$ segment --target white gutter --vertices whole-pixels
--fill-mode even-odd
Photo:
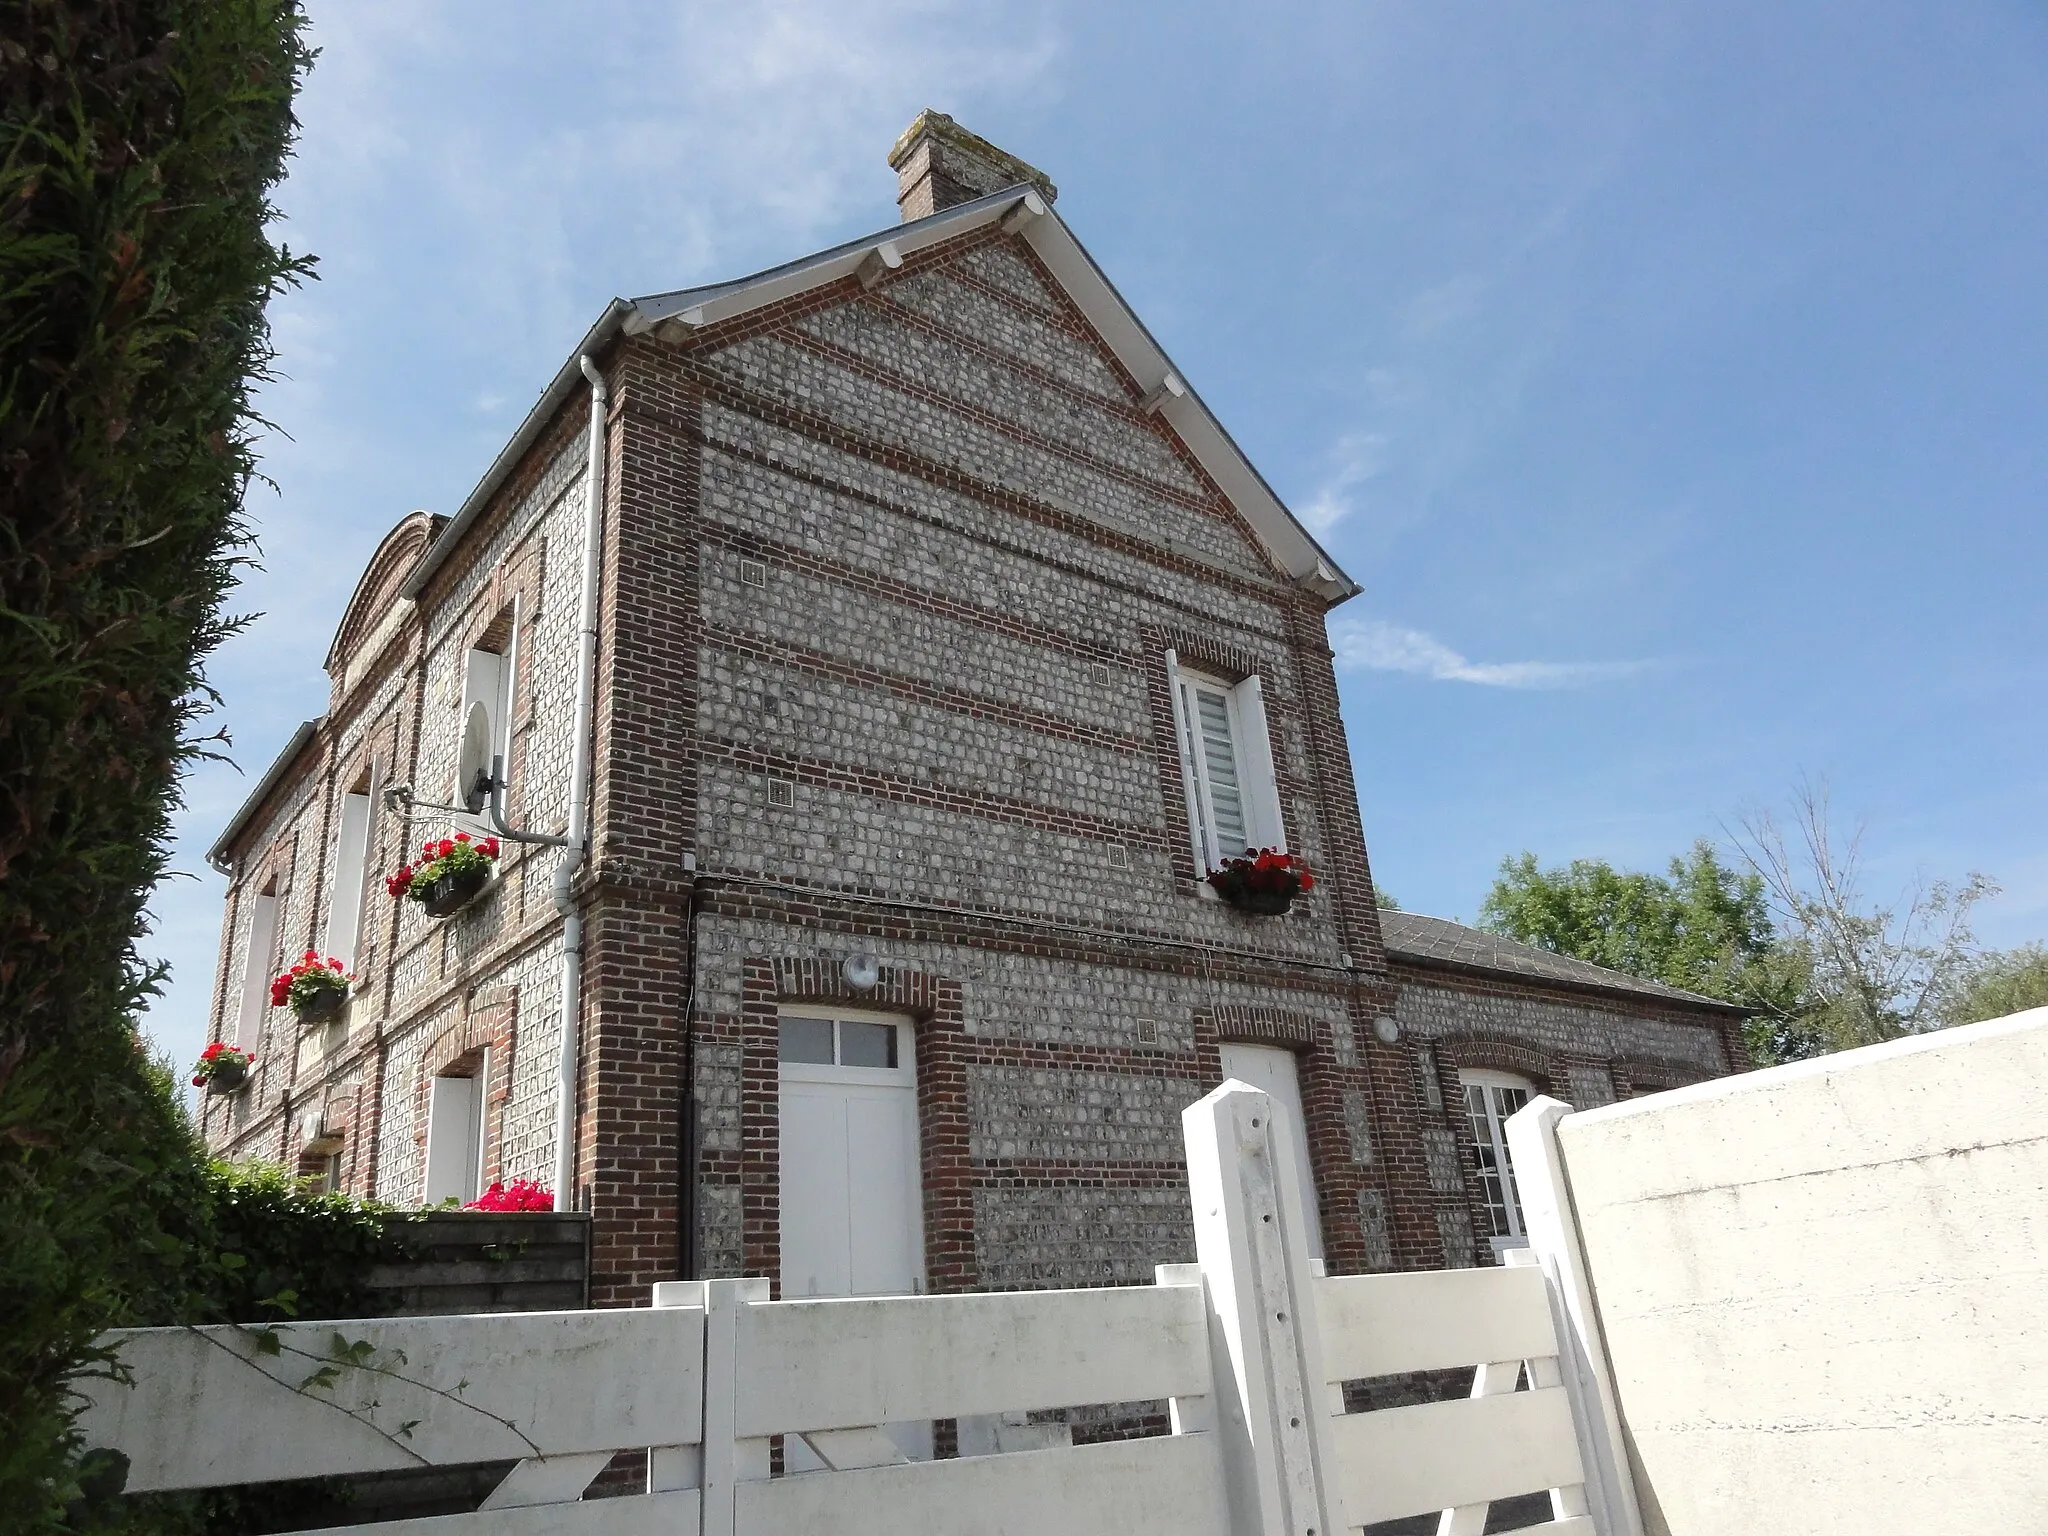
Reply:
[[[579,605],[577,674],[571,717],[573,730],[568,816],[564,847],[553,877],[553,901],[563,920],[560,959],[561,1016],[554,1190],[557,1210],[575,1209],[579,1033],[582,980],[582,919],[573,891],[573,879],[588,850],[588,801],[592,751],[594,674],[598,639],[598,595],[601,567],[605,442],[608,389],[603,376],[587,353],[578,356],[579,368],[591,387],[591,412],[588,436],[583,580]]]

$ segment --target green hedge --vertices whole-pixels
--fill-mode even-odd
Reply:
[[[140,1046],[134,1021],[160,980],[135,954],[147,895],[161,875],[179,768],[206,745],[194,736],[209,701],[200,662],[231,628],[221,610],[247,537],[240,507],[254,470],[250,390],[270,364],[266,301],[307,269],[265,232],[293,133],[292,99],[310,62],[296,0],[14,0],[0,11],[0,487],[0,884],[0,1506],[10,1531],[60,1531],[81,1497],[63,1381],[91,1359],[91,1339],[110,1325],[204,1313],[220,1265],[217,1222],[233,1218],[180,1116],[173,1087]]]

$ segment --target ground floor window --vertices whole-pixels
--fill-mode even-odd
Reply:
[[[1485,1215],[1494,1252],[1527,1245],[1505,1133],[1506,1119],[1527,1104],[1534,1092],[1532,1083],[1509,1074],[1489,1070],[1460,1069],[1470,1132],[1475,1148]]]

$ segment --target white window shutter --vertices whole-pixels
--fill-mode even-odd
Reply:
[[[434,1205],[452,1197],[464,1202],[475,1198],[481,1148],[482,1081],[474,1077],[435,1076],[430,1082],[423,1204]]]
[[[1183,700],[1183,684],[1176,651],[1169,649],[1166,653],[1166,670],[1173,715],[1176,749],[1180,758],[1192,848],[1198,871],[1206,872],[1214,863],[1209,846],[1211,840],[1191,728]]]
[[[1252,846],[1287,851],[1287,842],[1260,679],[1255,673],[1238,684],[1232,693],[1239,728],[1238,756],[1245,782],[1243,798],[1247,828]]]
[[[351,793],[342,797],[335,853],[334,881],[326,935],[327,954],[340,959],[346,967],[353,969],[367,874],[368,840],[371,817],[372,796],[367,793]]]
[[[278,921],[278,897],[264,893],[251,897],[252,911],[250,933],[245,959],[242,994],[232,1043],[241,1050],[254,1051],[260,1043],[264,1014],[269,1005],[269,989],[275,957]]]

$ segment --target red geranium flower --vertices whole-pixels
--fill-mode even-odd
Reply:
[[[446,857],[455,851],[455,843],[450,839],[442,839],[437,848],[438,856]]]
[[[454,836],[454,841],[460,843],[467,843],[471,841],[470,833],[458,831]]]

